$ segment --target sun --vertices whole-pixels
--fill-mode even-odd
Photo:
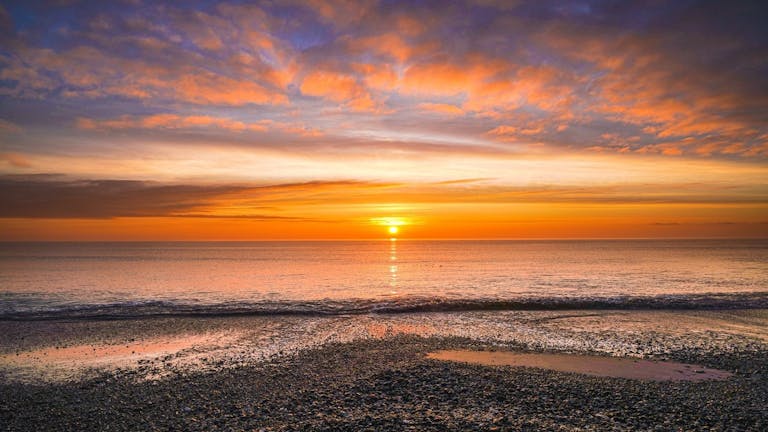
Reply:
[[[395,240],[400,232],[401,228],[408,225],[412,224],[412,220],[408,218],[404,217],[386,216],[388,217],[376,217],[370,219],[370,223],[385,228],[391,240]]]

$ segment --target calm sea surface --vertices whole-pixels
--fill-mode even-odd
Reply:
[[[153,314],[308,313],[358,313],[433,310],[594,307],[752,307],[768,305],[768,240],[608,241],[381,241],[319,242],[175,243],[0,243],[0,317],[29,319],[50,317],[131,316]]]

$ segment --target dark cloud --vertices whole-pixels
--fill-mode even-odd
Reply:
[[[326,189],[353,187],[361,188],[386,186],[354,181],[319,181],[251,186],[235,185],[205,186],[201,185],[161,184],[150,182],[122,180],[73,180],[57,175],[44,174],[28,176],[0,176],[0,218],[104,218],[127,217],[158,217],[162,216],[208,218],[295,219],[301,218],[255,213],[261,210],[272,210],[264,202],[275,203],[298,195],[309,196]],[[247,214],[224,214],[205,211],[226,209],[232,200],[248,201]]]
[[[41,218],[108,218],[126,216],[163,216],[197,209],[201,207],[210,199],[233,190],[231,187],[208,187],[181,185],[167,186],[136,181],[116,180],[95,180],[76,181],[16,178],[7,176],[0,179],[0,199],[4,204],[0,210],[0,217]]]

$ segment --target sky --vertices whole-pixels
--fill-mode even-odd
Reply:
[[[0,4],[0,240],[234,240],[387,238],[389,226],[398,226],[398,238],[768,238],[768,8],[764,1],[398,1],[294,0],[253,2],[25,1]]]

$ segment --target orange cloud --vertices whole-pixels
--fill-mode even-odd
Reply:
[[[414,64],[405,71],[400,92],[416,95],[452,96],[463,95],[465,100],[461,108],[465,111],[474,111],[491,117],[498,116],[494,111],[501,110],[513,110],[526,105],[534,106],[553,113],[555,118],[566,119],[572,104],[574,87],[578,82],[572,74],[551,66],[520,66],[507,61],[477,55],[473,55],[459,61],[449,61]]]
[[[350,38],[347,42],[350,52],[354,54],[369,53],[373,53],[385,56],[400,63],[406,63],[416,56],[428,53],[434,51],[438,46],[433,43],[410,43],[397,33],[386,33],[378,35],[356,38]]]
[[[427,27],[423,21],[420,21],[413,17],[406,15],[399,15],[394,19],[395,25],[396,30],[397,28],[398,33],[410,36],[417,36],[423,34],[427,29]]]
[[[373,99],[371,95],[357,80],[354,76],[345,74],[328,71],[315,71],[305,76],[302,82],[300,89],[303,94],[311,96],[320,97],[334,102],[341,103],[354,111],[374,111],[378,109],[378,105]]]
[[[562,70],[549,66],[526,66],[511,70],[505,75],[489,81],[480,83],[469,94],[463,108],[475,111],[485,111],[497,109],[507,110],[529,105],[554,113],[556,117],[561,117],[570,110],[572,101],[571,96],[577,83],[572,75]]]
[[[352,65],[355,72],[361,76],[367,87],[383,91],[390,91],[395,90],[399,83],[399,79],[392,66],[384,64],[356,64]]]
[[[411,94],[451,96],[463,93],[469,93],[479,86],[486,80],[505,69],[508,65],[502,62],[477,59],[461,65],[446,61],[426,63],[417,63],[409,67],[405,72],[402,85],[402,91]]]
[[[636,152],[641,154],[656,153],[669,156],[677,156],[682,155],[684,151],[679,144],[671,143],[664,143],[660,144],[647,145],[642,147],[636,150]]]
[[[454,105],[438,103],[420,103],[417,107],[423,110],[434,112],[442,114],[454,116],[463,115],[464,111],[460,108]]]
[[[166,98],[189,103],[239,106],[249,104],[285,105],[289,102],[284,89],[293,78],[295,67],[286,56],[273,49],[265,54],[270,58],[270,63],[251,55],[233,56],[234,62],[219,64],[232,68],[234,73],[214,72],[200,64],[183,58],[191,54],[175,47],[168,62],[153,62],[145,58],[126,58],[95,47],[81,46],[57,53],[49,49],[21,47],[18,52],[0,72],[0,79],[16,82],[15,86],[4,91],[18,95],[29,94],[40,94],[60,88],[65,96],[95,98],[114,95],[139,99]]]
[[[609,237],[661,235],[704,236],[732,235],[754,237],[768,235],[765,217],[766,204],[760,192],[741,187],[736,195],[728,188],[713,188],[698,184],[669,184],[666,188],[650,185],[547,187],[517,187],[497,185],[477,179],[464,179],[426,184],[376,183],[357,181],[317,181],[263,185],[228,185],[170,184],[117,180],[67,180],[27,176],[0,177],[0,193],[4,202],[12,205],[0,208],[0,223],[8,229],[0,231],[4,239],[62,239],[64,235],[77,239],[143,238],[154,239],[212,239],[221,234],[221,228],[233,235],[239,227],[240,238],[369,238],[382,233],[367,230],[371,219],[400,218],[421,221],[408,227],[408,237],[454,238],[458,235],[465,238],[542,237]],[[167,229],[153,229],[159,224]]]
[[[645,133],[666,141],[678,139],[678,144],[650,144],[636,150],[641,153],[652,152],[669,155],[692,154],[703,156],[726,154],[754,155],[753,147],[757,146],[760,127],[754,121],[754,116],[742,114],[763,104],[759,99],[741,96],[736,88],[744,83],[729,81],[728,75],[705,68],[690,69],[690,65],[685,62],[685,54],[674,56],[666,55],[662,40],[640,36],[627,36],[620,38],[597,37],[593,34],[579,34],[563,28],[537,35],[541,42],[570,57],[591,62],[599,73],[592,83],[593,102],[588,108],[592,112],[616,121],[642,126]],[[685,140],[695,138],[702,142],[690,146]]]
[[[269,90],[255,82],[245,81],[240,81],[218,75],[209,73],[205,74],[185,75],[180,77],[175,87],[176,93],[184,100],[196,103],[207,104],[235,105],[256,104],[287,104],[288,100],[285,95]]]
[[[712,44],[690,44],[704,40],[696,32],[640,29],[624,33],[615,23],[624,23],[623,6],[607,14],[606,22],[587,22],[571,8],[541,8],[541,16],[534,20],[513,2],[475,1],[438,9],[423,4],[341,0],[315,0],[249,5],[221,3],[197,10],[193,7],[131,8],[85,16],[68,30],[37,29],[63,41],[49,48],[22,32],[11,30],[12,53],[0,54],[0,93],[12,99],[100,98],[96,106],[71,102],[68,122],[80,115],[80,128],[212,128],[232,130],[257,130],[260,125],[214,119],[211,112],[199,119],[118,117],[96,121],[92,110],[120,99],[119,113],[175,112],[198,113],[207,106],[218,113],[225,105],[233,118],[250,118],[252,105],[261,105],[265,116],[281,120],[295,115],[306,117],[280,130],[296,135],[316,136],[322,132],[303,126],[302,121],[330,126],[350,137],[372,132],[357,125],[380,123],[379,140],[392,143],[405,136],[456,143],[468,140],[490,144],[487,140],[540,142],[549,151],[564,149],[668,155],[761,157],[765,155],[764,97],[757,74],[762,57],[745,49],[746,36],[721,32],[704,38]],[[701,17],[677,17],[682,22],[705,29]],[[355,112],[353,119],[336,110],[331,120],[327,105]],[[468,10],[477,11],[488,20],[465,19]],[[454,116],[456,121],[448,122],[433,113]],[[735,59],[734,68],[718,59]],[[413,143],[397,143],[404,149]]]
[[[158,114],[144,117],[124,116],[116,119],[106,120],[96,120],[88,118],[78,118],[76,122],[76,126],[81,129],[91,130],[100,129],[138,129],[142,128],[147,129],[163,128],[172,129],[176,129],[202,127],[212,127],[234,131],[266,131],[267,127],[264,122],[256,123],[246,123],[230,119],[207,116],[182,116],[174,114]]]
[[[32,168],[33,166],[31,162],[27,158],[22,155],[17,153],[8,152],[6,153],[0,153],[0,160],[1,160],[16,168]]]
[[[301,0],[299,4],[309,7],[320,15],[325,21],[341,27],[347,26],[360,21],[365,14],[369,12],[375,3],[373,0]]]
[[[323,132],[317,129],[300,124],[295,124],[264,119],[257,122],[244,122],[227,118],[198,115],[182,115],[165,113],[146,116],[122,116],[117,118],[100,120],[96,119],[81,117],[76,120],[75,125],[78,129],[87,130],[151,129],[180,129],[213,128],[236,132],[276,132],[303,137],[317,137],[322,136]]]
[[[536,127],[525,128],[513,126],[505,125],[501,125],[487,132],[490,135],[494,135],[506,140],[507,139],[514,139],[515,137],[524,136],[530,137],[531,136],[535,136],[543,132],[544,128],[540,126]]]

